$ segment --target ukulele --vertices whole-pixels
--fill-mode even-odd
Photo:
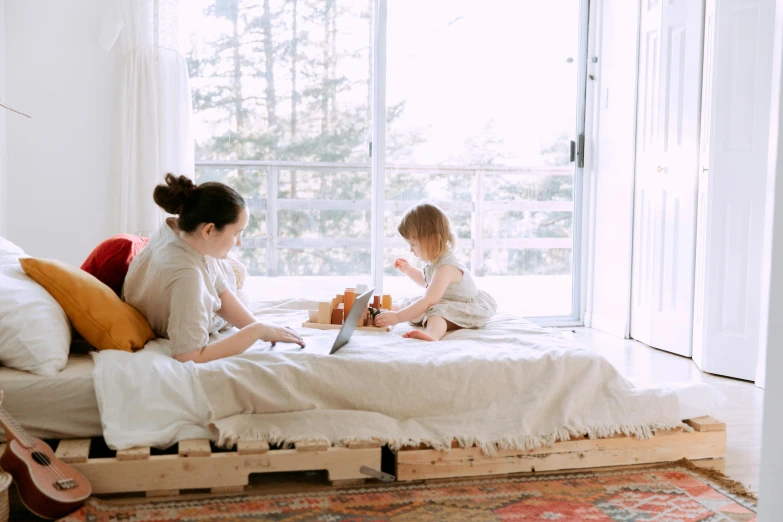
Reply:
[[[58,519],[80,508],[91,494],[91,486],[83,475],[57,458],[48,444],[27,434],[5,409],[0,406],[0,425],[5,431],[8,440],[6,448],[0,459],[0,468],[12,475],[23,503],[30,511],[41,518]]]

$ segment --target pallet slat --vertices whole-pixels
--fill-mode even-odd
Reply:
[[[726,427],[725,423],[719,421],[709,416],[708,416],[685,420],[684,422],[699,432],[714,431],[725,431]]]
[[[300,471],[326,470],[329,480],[363,479],[367,477],[359,471],[362,466],[381,469],[381,448],[363,449],[329,448],[325,451],[272,450],[262,454],[241,455],[236,452],[220,452],[204,458],[182,458],[177,455],[155,455],[143,460],[119,460],[115,458],[92,458],[84,463],[76,463],[71,465],[84,475],[90,483],[94,494],[105,494],[127,492],[153,492],[166,491],[167,495],[176,490],[248,486],[249,474]]]
[[[208,457],[212,455],[210,441],[206,439],[189,439],[178,442],[178,455],[183,458],[190,457]]]
[[[150,447],[137,447],[129,449],[117,451],[115,457],[116,460],[123,461],[148,460],[150,457]]]
[[[328,443],[321,441],[305,441],[301,442],[296,442],[295,447],[296,451],[301,452],[307,452],[326,451],[329,447]]]
[[[266,441],[244,441],[240,440],[237,444],[237,453],[240,455],[247,455],[262,454],[266,453],[270,450],[269,445]]]
[[[86,462],[89,457],[91,443],[91,439],[64,439],[59,442],[54,455],[63,462],[67,463]]]
[[[163,490],[150,490],[145,492],[146,496],[150,498],[158,497],[162,497],[179,496],[179,490],[175,489],[165,489]]]
[[[697,459],[720,458],[726,454],[726,431],[688,432],[668,430],[645,440],[624,436],[593,440],[579,439],[556,443],[552,446],[526,451],[504,451],[492,456],[487,456],[478,448],[454,448],[447,452],[425,449],[402,450],[397,452],[397,480],[401,481],[515,473],[566,470],[643,464],[674,461],[682,458]]]
[[[347,447],[351,449],[379,448],[381,445],[379,441],[375,440],[368,440],[366,441],[353,441],[348,443]]]
[[[244,486],[224,486],[222,487],[214,487],[210,488],[210,493],[218,495],[227,494],[243,493],[245,489]]]

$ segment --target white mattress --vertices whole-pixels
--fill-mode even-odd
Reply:
[[[94,363],[90,354],[71,354],[65,369],[54,376],[45,377],[14,369],[0,367],[0,387],[4,392],[4,399],[2,405],[11,415],[31,436],[44,439],[92,437],[102,435],[101,419],[94,388],[93,375]],[[0,442],[5,440],[5,433],[0,428]]]

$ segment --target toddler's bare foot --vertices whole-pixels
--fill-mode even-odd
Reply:
[[[424,331],[415,329],[403,334],[403,338],[413,338],[422,340],[427,341],[435,341],[439,340]]]

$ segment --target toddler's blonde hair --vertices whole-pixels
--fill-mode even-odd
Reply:
[[[456,238],[451,228],[450,220],[440,208],[430,203],[422,203],[408,210],[402,218],[398,226],[398,231],[405,240],[415,240],[419,241],[427,261],[437,260],[449,251],[455,248]]]

